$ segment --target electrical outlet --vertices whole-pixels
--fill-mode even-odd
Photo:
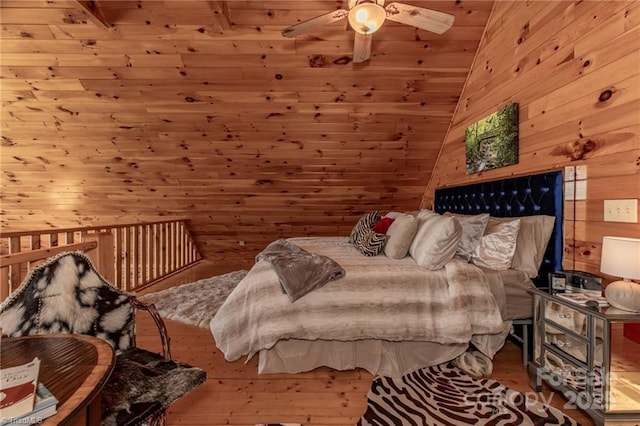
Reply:
[[[587,181],[585,180],[575,181],[575,197],[574,195],[575,200],[585,200],[587,197]]]
[[[604,200],[604,221],[609,222],[616,222],[637,223],[638,219],[638,199],[623,199],[621,200]]]

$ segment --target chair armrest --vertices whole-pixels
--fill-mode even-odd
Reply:
[[[134,296],[129,296],[131,302],[134,307],[141,310],[147,311],[153,319],[156,324],[158,328],[162,344],[163,350],[163,355],[164,359],[168,361],[172,360],[170,349],[170,338],[167,331],[166,327],[156,308],[154,304],[148,304],[140,301]]]

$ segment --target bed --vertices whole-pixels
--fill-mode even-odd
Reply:
[[[475,265],[457,256],[435,270],[426,270],[424,264],[418,265],[420,256],[407,256],[398,260],[384,255],[364,256],[347,237],[292,238],[288,240],[306,251],[331,258],[344,268],[347,276],[330,282],[292,303],[283,293],[278,277],[269,262],[257,262],[219,310],[210,327],[217,344],[229,361],[259,354],[259,373],[309,371],[320,366],[326,366],[339,370],[363,368],[374,374],[396,377],[418,368],[441,363],[456,358],[467,350],[470,343],[490,358],[501,348],[514,320],[532,317],[532,304],[528,289],[534,286],[546,286],[547,272],[560,269],[562,250],[562,176],[560,171],[436,190],[433,212],[418,212],[416,216],[440,220],[443,216],[454,217],[461,223],[468,217],[490,214],[492,223],[512,222],[511,218],[519,218],[518,223],[538,223],[543,217],[552,218],[547,244],[538,255],[539,269],[532,271],[530,263],[519,269],[494,270],[479,263]]]

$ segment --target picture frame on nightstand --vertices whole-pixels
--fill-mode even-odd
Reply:
[[[570,292],[577,292],[596,295],[601,295],[602,291],[602,278],[588,272],[573,270],[562,270],[549,273],[549,289],[550,293]]]
[[[567,280],[567,275],[560,271],[556,272],[549,272],[549,281],[550,291],[553,293],[562,292],[566,292]]]

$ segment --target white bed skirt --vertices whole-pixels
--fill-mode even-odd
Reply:
[[[318,367],[325,366],[338,370],[346,370],[362,368],[374,375],[390,377],[398,377],[420,368],[439,364],[454,359],[466,351],[468,344],[442,344],[430,342],[394,342],[379,340],[363,340],[344,342],[340,341],[287,339],[279,341],[273,348],[259,351],[259,373],[297,373],[310,371]],[[496,335],[489,338],[487,344],[493,354],[503,346],[505,337]]]

